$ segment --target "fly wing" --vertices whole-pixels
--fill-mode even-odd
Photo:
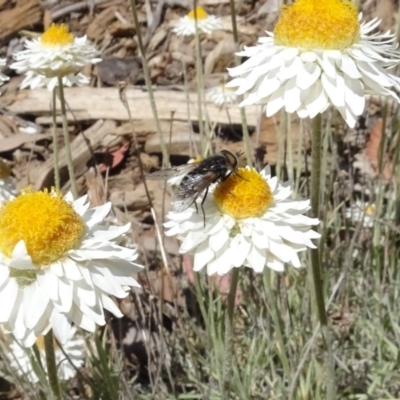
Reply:
[[[215,174],[210,171],[203,174],[191,174],[187,175],[181,183],[179,187],[178,193],[176,198],[174,202],[174,209],[177,213],[182,212],[191,206],[202,193],[215,180]]]
[[[182,165],[180,166],[162,170],[158,171],[152,173],[147,175],[146,178],[148,180],[167,180],[174,177],[181,175],[185,175],[189,173],[191,171],[198,166],[199,163],[195,162],[194,163]]]

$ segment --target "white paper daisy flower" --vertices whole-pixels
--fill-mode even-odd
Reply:
[[[63,82],[68,86],[75,84],[80,85],[86,83],[87,79],[81,74],[76,77],[72,77],[78,74],[85,65],[97,63],[101,61],[100,54],[85,36],[78,38],[68,31],[67,27],[63,24],[59,25],[52,24],[38,39],[27,40],[25,44],[26,49],[15,53],[14,58],[16,61],[10,67],[14,69],[19,73],[27,73],[26,77],[20,87],[29,87],[33,88],[46,86],[52,88],[56,86],[57,78],[64,78]]]
[[[32,192],[26,189],[18,197],[3,204],[0,209],[0,323],[27,347],[31,346],[39,335],[45,334],[51,327],[57,339],[64,345],[70,334],[71,323],[93,333],[96,325],[105,325],[104,308],[117,317],[123,317],[121,312],[110,296],[121,298],[126,297],[130,288],[140,286],[131,275],[143,268],[134,262],[137,257],[137,250],[119,246],[122,237],[130,228],[130,224],[123,226],[106,226],[101,224],[111,207],[110,203],[90,209],[85,196],[73,202],[71,194],[64,197],[58,191],[46,192]]]
[[[9,77],[4,74],[0,72],[0,85],[1,85],[5,84],[3,83],[9,80]],[[6,59],[1,59],[0,57],[0,68],[3,68],[6,64]]]
[[[377,217],[376,214],[376,208],[375,204],[371,203],[366,203],[359,200],[352,204],[349,208],[346,209],[346,218],[351,220],[354,224],[358,224],[361,220],[363,226],[369,228],[373,227],[376,222]]]
[[[0,202],[4,201],[5,200],[10,199],[16,196],[16,189],[13,181],[11,177],[11,168],[0,159]]]
[[[223,84],[219,85],[209,89],[206,93],[206,98],[211,101],[216,105],[222,107],[223,105],[236,103],[237,99],[237,95],[233,89],[227,87]]]
[[[206,33],[208,34],[215,30],[222,29],[222,24],[221,19],[213,15],[209,15],[201,6],[196,6],[197,22],[197,27],[200,33]],[[187,36],[194,35],[196,31],[195,16],[195,11],[191,10],[185,17],[180,18],[173,30],[178,36]]]
[[[375,19],[367,23],[360,23],[355,3],[347,0],[298,0],[290,6],[283,6],[281,14],[273,33],[267,32],[268,37],[260,38],[257,46],[245,48],[239,55],[249,57],[241,66],[229,69],[229,73],[234,79],[228,83],[228,87],[237,87],[237,94],[249,93],[249,96],[239,105],[266,104],[266,115],[270,116],[283,108],[289,113],[296,112],[300,118],[313,118],[324,111],[331,105],[337,109],[350,127],[354,127],[365,106],[365,93],[387,96],[399,102],[397,92],[400,88],[400,79],[390,72],[390,68],[400,62],[395,36],[389,32],[383,34],[373,33],[381,21]]]
[[[277,271],[283,271],[285,262],[296,267],[302,266],[297,253],[316,246],[311,241],[321,236],[310,227],[319,223],[318,219],[313,219],[303,215],[310,207],[310,200],[300,201],[290,199],[292,191],[289,183],[279,183],[277,177],[271,177],[269,166],[259,173],[254,168],[238,168],[237,175],[231,175],[224,181],[209,188],[209,193],[204,202],[205,227],[201,207],[201,198],[197,199],[197,211],[195,205],[180,213],[170,212],[166,217],[170,220],[165,223],[167,236],[176,235],[181,240],[180,253],[194,254],[194,270],[198,271],[206,266],[208,275],[215,274],[224,275],[235,267],[247,266],[260,273],[266,266]]]
[[[76,329],[74,326],[70,331],[69,336],[62,348],[69,358],[69,361],[57,343],[54,343],[55,351],[55,359],[57,367],[57,374],[59,379],[65,381],[75,377],[77,370],[85,363],[85,344],[83,339],[76,337]],[[36,368],[32,365],[32,361],[37,362],[32,348],[25,348],[18,341],[14,340],[10,345],[10,352],[8,355],[11,365],[18,375],[24,376],[30,381],[34,383],[39,381],[39,378],[35,372]],[[36,340],[36,344],[39,350],[41,365],[47,369],[43,335]],[[69,362],[71,361],[73,365]]]
[[[45,77],[45,76],[29,70],[26,74],[25,78],[19,87],[22,89],[28,88],[33,89],[41,87],[46,87],[50,91],[51,91],[58,86],[58,77],[49,78]],[[64,87],[83,86],[89,84],[90,80],[87,76],[82,73],[76,74],[70,74],[66,76],[62,77],[62,80]]]

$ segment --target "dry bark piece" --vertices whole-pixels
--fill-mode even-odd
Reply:
[[[82,135],[77,136],[71,143],[71,151],[74,165],[75,173],[77,177],[87,171],[87,164],[92,154],[85,140],[89,140],[93,151],[101,144],[108,140],[110,145],[114,137],[109,133],[112,133],[116,125],[114,121],[106,121],[100,120],[85,131],[85,137]],[[52,156],[39,168],[31,169],[25,180],[19,183],[19,187],[24,187],[29,184],[33,184],[35,190],[39,190],[45,187],[51,187],[54,183],[54,161]],[[65,147],[59,151],[59,164],[61,183],[68,181],[67,161]]]
[[[38,135],[32,134],[19,133],[0,140],[0,153],[7,152],[18,148],[26,143],[38,142],[41,140],[52,138],[52,134],[42,134]]]
[[[121,121],[127,121],[128,117],[126,109],[121,103],[117,89],[113,88],[74,87],[65,89],[65,95],[72,113],[67,110],[67,120],[72,123],[78,121],[90,121],[102,119],[111,119]],[[188,121],[197,122],[198,115],[197,110],[197,92],[185,93],[182,87],[182,91],[178,90],[158,89],[154,91],[154,95],[160,120],[171,121],[171,112],[174,112],[174,121]],[[0,106],[13,113],[52,117],[49,108],[49,93],[47,89],[22,90],[11,96],[11,102],[8,95],[0,97]],[[134,121],[149,120],[154,120],[147,91],[141,89],[128,87],[126,93],[128,102]],[[233,124],[241,125],[240,109],[235,104],[227,105],[225,112],[221,112],[219,107],[207,101],[206,108],[210,121],[228,125]],[[245,108],[248,126],[252,128],[256,126],[259,113],[259,107],[250,106]],[[51,124],[51,117],[47,122]],[[96,99],[94,107],[93,99]]]
[[[115,12],[117,11],[117,7],[110,7],[112,8],[107,8],[100,12],[90,24],[87,29],[86,33],[87,37],[91,40],[95,40],[100,37],[104,36],[104,33],[111,22],[115,20]]]
[[[43,15],[43,11],[39,0],[26,0],[16,4],[15,8],[3,10],[0,14],[0,41],[12,35],[15,35],[19,30],[36,25],[42,22]]]
[[[133,24],[125,24],[120,21],[116,21],[110,25],[107,29],[111,36],[116,37],[132,37],[136,34],[136,30]]]
[[[234,58],[234,54],[236,47],[231,35],[220,42],[207,56],[205,61],[204,72],[206,74],[210,74],[214,72],[222,72],[226,70],[226,68],[231,62]],[[218,69],[216,68],[218,65]]]

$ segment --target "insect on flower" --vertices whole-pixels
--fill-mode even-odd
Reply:
[[[179,185],[174,206],[175,212],[182,212],[194,204],[198,212],[196,201],[199,196],[205,191],[201,204],[205,225],[205,214],[203,206],[208,192],[209,186],[213,183],[223,181],[238,169],[238,158],[242,153],[238,153],[234,154],[227,150],[223,150],[219,153],[209,157],[201,161],[155,172],[150,174],[146,178],[149,180],[166,180],[179,175],[184,175]]]

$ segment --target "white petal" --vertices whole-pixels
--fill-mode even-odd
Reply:
[[[42,270],[37,274],[37,278],[39,285],[40,283],[41,288],[47,295],[51,300],[56,301],[58,300],[58,294],[59,296],[58,287],[58,277],[55,276],[50,268],[47,268]]]
[[[285,84],[284,95],[285,109],[287,113],[291,113],[295,112],[298,107],[299,107],[301,103],[300,96],[300,90],[296,85],[296,78],[292,78]]]
[[[334,106],[339,107],[344,107],[344,80],[342,76],[336,74],[336,79],[332,79],[332,78],[323,73],[321,77],[321,81],[325,91]]]
[[[49,302],[49,299],[41,289],[37,281],[24,288],[24,321],[26,328],[30,329],[34,328],[43,314],[46,309]]]
[[[10,265],[14,268],[24,270],[35,269],[35,267],[27,251],[25,244],[23,240],[20,240],[15,246],[12,253]]]
[[[200,270],[212,260],[214,256],[214,252],[211,249],[208,244],[208,241],[204,241],[206,242],[201,243],[196,250],[194,257],[194,265],[193,270],[196,271],[196,272]]]
[[[313,63],[303,63],[299,68],[298,73],[296,78],[296,82],[297,86],[301,89],[306,89],[312,86],[319,78],[321,74],[321,68],[317,64]]]
[[[15,279],[9,279],[0,289],[0,322],[5,322],[9,320],[12,311],[16,301],[18,293],[18,285]]]
[[[285,106],[284,97],[284,87],[280,87],[278,90],[271,94],[269,101],[266,108],[266,113],[267,117],[269,117],[273,115],[277,112],[283,107]]]
[[[73,287],[71,283],[62,279],[59,279],[59,288],[58,286],[59,293],[58,297],[60,302],[58,306],[59,311],[62,312],[66,313],[70,311],[72,305],[73,291]]]
[[[365,104],[365,97],[363,87],[359,80],[351,79],[344,75],[345,91],[345,100],[347,105],[351,110],[353,114],[357,116],[361,115],[364,110]]]
[[[340,67],[340,68],[344,73],[346,75],[350,78],[354,79],[358,79],[362,78],[362,76],[359,71],[355,62],[352,58],[345,54],[344,54],[341,60]]]
[[[71,325],[68,321],[65,315],[61,314],[57,310],[53,310],[53,311],[50,318],[50,323],[52,327],[55,336],[59,342],[63,345],[67,342],[70,337],[71,331]]]
[[[236,267],[241,267],[244,263],[246,259],[251,247],[251,243],[250,240],[239,234],[232,239],[232,240],[230,245],[233,258],[233,266]]]
[[[110,297],[103,294],[101,296],[102,303],[104,308],[110,312],[116,317],[118,318],[122,318],[123,316],[122,312],[120,310],[113,300]]]
[[[252,245],[249,253],[247,259],[251,268],[256,272],[259,273],[263,271],[265,265],[266,259],[266,253],[265,249],[259,249]]]

